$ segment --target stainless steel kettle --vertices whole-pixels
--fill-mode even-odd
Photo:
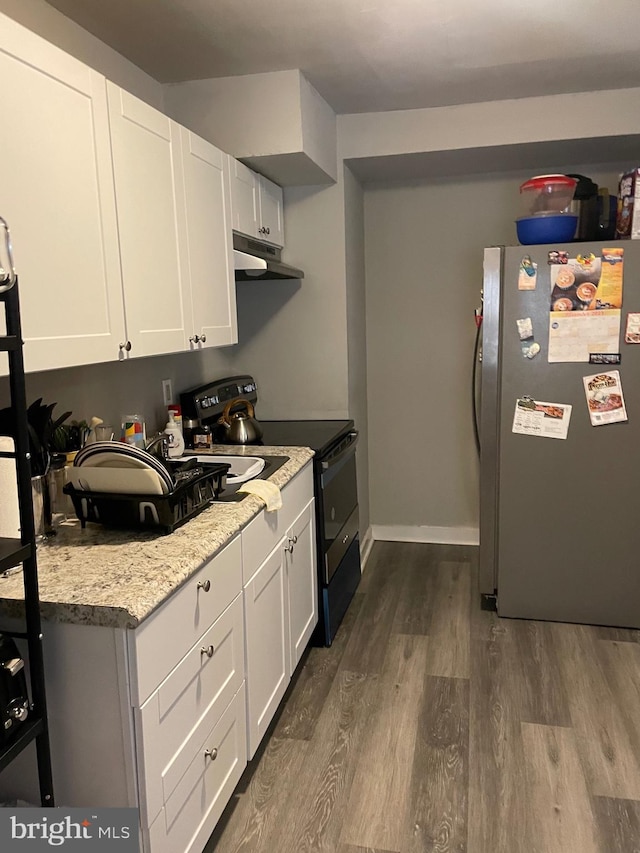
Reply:
[[[251,402],[242,398],[235,398],[227,403],[223,412],[218,421],[226,430],[225,439],[228,443],[239,444],[250,444],[258,442],[262,438],[263,431],[254,416],[254,408]],[[239,409],[232,413],[233,408],[243,406],[244,410]]]

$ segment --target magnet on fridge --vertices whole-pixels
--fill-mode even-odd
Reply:
[[[536,288],[537,278],[537,264],[532,261],[530,255],[525,255],[521,260],[519,268],[518,285],[518,290],[533,290]]]
[[[589,353],[589,364],[621,364],[621,353]]]
[[[534,338],[533,337],[533,327],[531,317],[516,320],[516,323],[520,340],[522,341]]]
[[[540,345],[534,339],[532,319],[528,317],[516,320],[516,323],[521,344],[521,350],[524,357],[530,359],[534,358],[540,351]]]
[[[625,335],[625,343],[632,344],[640,344],[640,313],[630,312],[627,316]]]

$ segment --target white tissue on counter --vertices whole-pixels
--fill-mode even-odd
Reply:
[[[241,485],[238,491],[255,495],[261,498],[265,503],[267,512],[275,511],[282,507],[281,490],[273,483],[265,480],[257,479],[252,479]]]

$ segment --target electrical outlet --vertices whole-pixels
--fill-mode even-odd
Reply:
[[[173,400],[172,383],[170,379],[162,380],[162,385],[163,401],[166,406],[173,404]]]

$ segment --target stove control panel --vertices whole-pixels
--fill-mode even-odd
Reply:
[[[257,401],[257,385],[252,376],[242,375],[213,381],[181,393],[180,398],[183,418],[199,420],[203,423],[212,423],[220,417],[228,401],[237,398],[243,398],[255,405]]]

